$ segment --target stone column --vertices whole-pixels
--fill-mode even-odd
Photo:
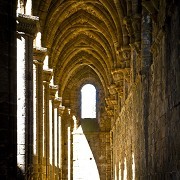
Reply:
[[[63,139],[64,141],[63,136],[63,125],[62,118],[65,108],[64,106],[60,106],[59,109],[59,121],[58,119],[59,125],[58,123],[59,129],[59,146],[58,144],[59,152],[58,150],[59,158],[59,162],[58,160],[59,168],[59,179],[62,179],[62,171],[63,163],[62,165],[63,159]]]
[[[36,141],[36,151],[38,158],[38,162],[39,168],[38,173],[39,171],[39,176],[38,174],[39,179],[43,179],[44,176],[45,178],[45,168],[43,163],[44,147],[43,137],[44,133],[43,131],[44,129],[43,108],[43,63],[46,53],[47,49],[45,48],[36,48],[38,47],[34,48],[34,52],[33,57],[35,66],[36,76],[36,108],[36,115],[35,113],[36,119]]]
[[[60,124],[59,119],[60,121],[59,112],[59,108],[61,100],[61,98],[60,97],[56,97],[54,101],[54,109],[55,107],[54,112],[54,132],[55,142],[54,144],[55,148],[55,152],[54,156],[55,160],[55,179],[58,179],[59,177],[59,160],[60,152],[59,154],[60,150],[59,152],[60,144],[59,142],[60,138]]]
[[[50,97],[49,92],[49,87],[50,81],[52,77],[53,72],[52,69],[46,69],[48,70],[43,70],[43,87],[44,103],[44,154],[45,158],[46,172],[46,179],[50,179],[50,161],[49,157],[50,159],[49,144],[49,135],[50,137],[49,128],[49,95]]]
[[[113,157],[114,153],[113,143],[114,143],[113,135],[114,137],[113,133],[114,129],[113,128],[110,132],[110,144],[111,158],[111,176],[112,180],[114,176],[113,175],[113,171],[114,167],[113,169],[114,163],[113,165],[114,161],[114,155]]]
[[[148,150],[149,142],[149,123],[148,116],[149,118],[150,100],[150,96],[151,98],[150,91],[150,77],[149,71],[150,73],[150,67],[152,63],[152,55],[150,51],[151,50],[152,38],[152,33],[151,35],[152,29],[152,22],[150,16],[145,8],[143,8],[142,13],[142,21],[141,28],[142,32],[141,37],[141,54],[142,58],[141,63],[141,67],[142,87],[142,102],[143,100],[142,109],[143,115],[142,119],[143,121],[142,122],[144,134],[144,157],[142,157],[144,160],[143,164],[143,168],[145,168],[145,174],[147,175],[149,171],[148,167],[149,157],[149,148]]]
[[[69,108],[65,108],[62,119],[62,140],[63,144],[62,151],[63,155],[62,164],[62,179],[66,179],[71,180],[73,178],[72,175],[72,136],[71,132],[73,127],[72,126],[73,121],[71,116],[70,115],[70,110]]]
[[[55,141],[54,137],[55,137],[54,131],[54,127],[55,115],[54,117],[55,110],[54,112],[55,107],[54,105],[55,95],[58,89],[58,86],[56,85],[50,85],[50,95],[49,99],[50,111],[51,114],[49,115],[52,117],[49,117],[50,123],[50,144],[51,142],[50,147],[50,162],[51,166],[50,171],[50,175],[51,179],[55,179],[55,157],[54,159],[55,152],[55,148],[54,143],[55,145]]]
[[[17,104],[18,108],[17,110],[18,122],[17,120],[18,128],[17,130],[18,134],[18,151],[17,156],[18,164],[21,168],[26,177],[31,177],[32,166],[33,146],[33,39],[37,30],[38,17],[19,14],[17,18],[18,24],[17,28],[18,32],[17,49],[17,88],[18,86],[17,93]]]

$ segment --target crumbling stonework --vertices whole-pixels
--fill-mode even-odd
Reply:
[[[154,179],[161,180],[180,179],[180,111],[179,107],[180,97],[180,46],[179,42],[180,34],[180,2],[176,0],[139,0],[120,0],[97,0],[63,1],[21,0],[13,1],[1,0],[0,5],[0,94],[0,118],[1,122],[0,131],[0,179],[44,179],[55,180],[62,179],[71,180],[86,179],[117,180]],[[96,90],[96,118],[81,118],[81,88],[87,84],[93,84]]]

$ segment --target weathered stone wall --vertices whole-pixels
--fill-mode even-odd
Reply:
[[[0,88],[0,118],[1,122],[0,129],[0,179],[14,179],[16,176],[16,170],[17,164],[16,155],[17,147],[16,132],[17,120],[16,113],[17,115],[16,109],[17,105],[16,102],[17,98],[16,91],[17,87],[16,82],[16,13],[15,15],[16,9],[16,0],[9,1],[3,0],[0,3]]]
[[[121,110],[121,111],[114,127],[112,130],[113,134],[112,136],[113,146],[113,163],[114,175],[114,179],[119,178],[119,179],[123,177],[125,178],[127,173],[127,179],[133,179],[133,155],[134,157],[136,175],[137,179],[143,176],[145,165],[144,159],[145,155],[144,144],[144,126],[142,118],[142,101],[141,97],[142,89],[141,83],[139,79],[132,89],[127,99],[126,98],[126,103]],[[115,171],[116,168],[116,173]]]
[[[120,113],[115,125],[112,130],[113,134],[113,159],[114,179],[119,179],[123,177],[129,179],[180,179],[179,171],[180,143],[179,144],[180,134],[179,132],[180,128],[180,111],[179,107],[180,97],[180,78],[179,74],[180,70],[179,47],[179,32],[180,28],[179,19],[179,3],[176,2],[167,4],[161,0],[159,12],[156,17],[157,21],[153,21],[153,25],[149,35],[152,33],[152,42],[151,49],[148,47],[151,40],[146,41],[147,34],[144,32],[142,40],[141,63],[141,77],[136,79],[135,83],[131,87],[130,92]],[[142,24],[142,30],[146,30],[146,24]],[[152,49],[152,54],[147,53]],[[144,17],[148,15],[145,12]],[[142,22],[145,23],[146,19]]]

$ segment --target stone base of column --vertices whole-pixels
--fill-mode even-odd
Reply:
[[[33,164],[32,177],[31,175],[32,179],[36,179],[37,178],[38,179],[39,178],[39,174],[38,170],[39,170],[38,160],[38,156],[34,156],[33,159]]]
[[[47,175],[48,175],[47,171],[46,162],[46,158],[44,157],[43,156],[41,168],[42,172],[42,176],[43,180],[46,179]]]

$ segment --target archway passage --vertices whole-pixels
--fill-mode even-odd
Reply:
[[[19,0],[15,3],[2,0],[1,13],[4,20],[8,19],[8,23],[2,21],[0,44],[2,57],[1,68],[1,102],[2,127],[0,129],[1,136],[0,143],[2,157],[0,157],[0,174],[1,179],[12,179],[16,162],[14,158],[17,153],[18,169],[29,179],[44,179],[53,180],[62,179],[71,180],[74,174],[79,173],[73,171],[73,143],[81,141],[72,140],[74,133],[78,133],[79,128],[82,128],[81,134],[86,137],[86,144],[90,153],[87,157],[93,156],[96,177],[103,180],[118,179],[163,179],[174,178],[179,179],[179,129],[180,125],[179,116],[180,79],[179,72],[179,44],[178,40],[179,34],[179,18],[180,8],[178,0],[171,1],[161,0],[157,1],[151,0],[63,0]],[[81,87],[87,84],[93,84],[96,90],[96,114],[96,118],[81,118]],[[77,157],[84,161],[81,155],[82,150],[80,145]],[[16,46],[17,50],[18,67],[16,70]],[[16,19],[14,4],[18,5]],[[16,135],[18,135],[18,148],[16,148]],[[82,177],[87,180],[89,172]],[[89,158],[85,167],[92,162]],[[17,19],[17,30],[14,24]],[[22,83],[16,83],[17,78]],[[18,109],[16,108],[16,93]],[[19,128],[16,134],[16,124]],[[18,43],[14,42],[17,36]]]

